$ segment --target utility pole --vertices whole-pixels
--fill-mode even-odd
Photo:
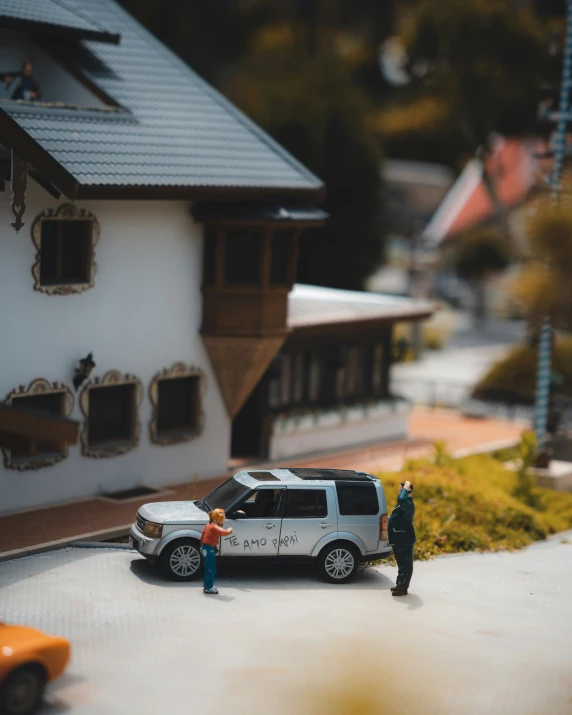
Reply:
[[[557,125],[554,140],[554,162],[550,182],[552,199],[555,203],[559,198],[560,178],[565,148],[567,124],[571,121],[569,101],[572,78],[572,0],[567,0],[567,18],[562,75],[561,80],[559,110],[557,116]],[[546,443],[547,423],[550,393],[551,363],[552,331],[550,318],[545,316],[542,322],[538,350],[537,384],[534,426],[539,450],[544,450]]]

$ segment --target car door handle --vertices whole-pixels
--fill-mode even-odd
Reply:
[[[321,522],[320,527],[324,529],[331,526],[331,524],[323,523],[322,524]]]
[[[265,525],[267,529],[270,529],[275,528],[275,524],[267,524]]]

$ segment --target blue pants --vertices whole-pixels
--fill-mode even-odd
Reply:
[[[216,574],[216,556],[215,547],[204,544],[201,547],[201,553],[203,557],[204,569],[204,588],[208,590],[212,589],[214,585]]]

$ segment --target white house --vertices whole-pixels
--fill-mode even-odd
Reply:
[[[80,422],[78,445],[5,437],[0,475],[0,513],[144,486],[156,486],[227,471],[232,415],[224,391],[232,381],[257,381],[249,372],[263,370],[281,331],[278,313],[273,337],[265,338],[263,326],[237,325],[238,339],[232,327],[208,324],[226,309],[212,304],[226,295],[214,288],[210,303],[202,297],[204,229],[191,212],[207,204],[213,222],[231,201],[240,207],[230,252],[238,290],[251,290],[246,273],[259,258],[252,228],[243,226],[252,205],[268,207],[263,229],[269,240],[277,223],[297,232],[300,225],[292,211],[284,219],[276,207],[305,205],[302,225],[323,221],[324,214],[310,206],[322,193],[322,184],[149,34],[113,0],[68,0],[65,6],[46,0],[20,4],[0,0],[0,71],[17,74],[23,62],[32,62],[32,77],[41,89],[41,99],[11,99],[23,78],[16,76],[0,100],[0,156],[4,193],[0,195],[0,326],[3,337],[0,358],[0,400],[16,408],[44,411]],[[72,381],[79,361],[91,352],[96,366],[76,392]],[[229,354],[234,375],[221,378],[205,344],[210,339],[210,351]],[[267,340],[272,347],[255,361],[250,354]],[[282,252],[289,257],[296,237],[288,235]],[[216,236],[212,253],[219,260]],[[251,254],[239,258],[242,247]]]
[[[225,473],[230,453],[232,425],[293,330],[288,318],[289,295],[295,280],[298,239],[304,228],[319,226],[328,218],[316,205],[325,193],[322,183],[147,32],[113,0],[26,1],[0,0],[0,69],[11,82],[0,99],[0,239],[0,404],[0,514],[105,494],[115,495]]]

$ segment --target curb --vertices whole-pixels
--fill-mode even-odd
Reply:
[[[101,530],[73,536],[21,549],[0,553],[0,562],[3,562],[15,559],[39,554],[71,546],[76,542],[101,543],[105,539],[112,539],[128,535],[131,523],[111,529]],[[107,548],[111,544],[106,544]]]
[[[70,547],[75,548],[85,548],[89,549],[102,548],[110,549],[129,550],[134,550],[129,544],[119,543],[112,543],[101,541],[76,541],[69,544]]]
[[[452,453],[453,458],[461,458],[467,456],[482,454],[486,454],[497,450],[504,449],[516,446],[520,443],[520,438],[506,438],[506,439],[494,441],[470,448],[466,448],[457,450]]]

